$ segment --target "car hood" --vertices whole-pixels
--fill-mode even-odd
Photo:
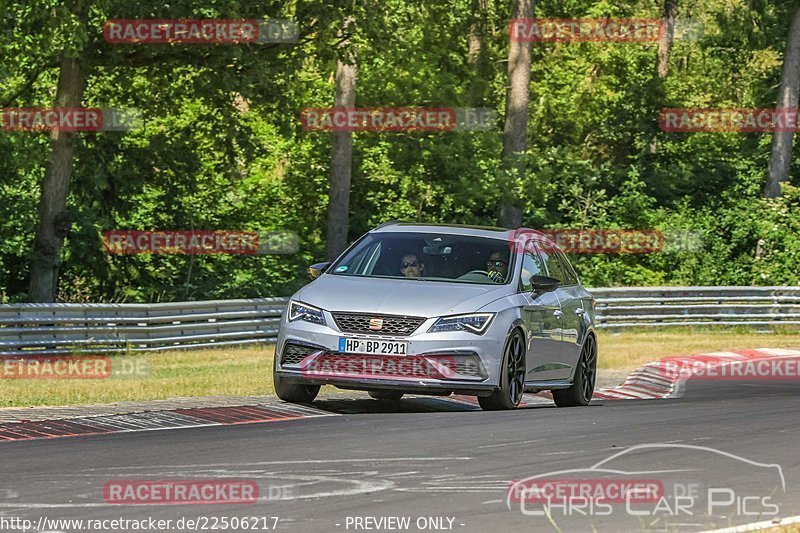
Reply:
[[[510,285],[497,286],[447,282],[340,276],[327,274],[322,276],[296,293],[292,298],[331,311],[360,312],[368,313],[433,317],[444,315],[473,312],[493,301],[511,293]]]

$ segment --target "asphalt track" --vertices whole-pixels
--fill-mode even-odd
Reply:
[[[372,400],[322,400],[314,404],[339,416],[247,425],[156,431],[7,443],[0,445],[0,518],[41,519],[172,519],[206,517],[268,517],[250,531],[271,531],[277,517],[277,531],[292,532],[369,531],[641,531],[698,531],[800,514],[800,382],[708,383],[691,381],[681,399],[659,400],[600,401],[583,408],[559,409],[550,405],[537,405],[511,412],[487,412],[439,399],[416,398],[388,404]],[[508,504],[509,482],[541,474],[547,479],[590,479],[582,470],[628,449],[613,461],[617,478],[658,479],[665,487],[660,509],[651,502],[635,505],[616,503],[609,509],[551,507],[550,517],[533,515],[545,506]],[[181,479],[214,477],[256,480],[262,493],[258,503],[247,505],[115,505],[103,501],[104,483],[120,479]],[[725,490],[708,513],[708,488]],[[675,512],[672,492],[683,490],[683,512]],[[409,528],[392,529],[399,524],[387,517],[409,517]],[[51,526],[45,530],[80,531],[76,528]],[[566,475],[547,473],[575,469]],[[785,490],[776,473],[783,474]]]

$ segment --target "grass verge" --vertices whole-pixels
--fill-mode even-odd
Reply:
[[[0,407],[48,406],[100,403],[111,403],[119,401],[161,399],[197,396],[232,396],[273,394],[272,371],[274,349],[271,345],[253,348],[230,348],[136,353],[123,358],[142,358],[146,371],[134,377],[116,377],[113,371],[117,357],[111,356],[111,377],[104,379],[0,379]]]
[[[774,330],[767,332],[756,332],[742,328],[732,329],[664,329],[650,328],[630,331],[611,332],[607,330],[600,330],[598,337],[598,368],[612,370],[632,370],[644,364],[667,356],[688,355],[717,351],[731,351],[766,347],[773,348],[789,348],[800,349],[800,330],[787,328]]]
[[[53,406],[198,396],[237,396],[273,394],[272,374],[273,346],[249,348],[230,348],[140,353],[131,356],[143,360],[148,371],[137,377],[113,377],[106,379],[0,379],[0,407]],[[618,383],[632,369],[665,356],[765,347],[782,348],[800,348],[800,334],[796,329],[761,333],[737,329],[696,330],[682,329],[661,330],[652,328],[647,330],[612,332],[602,329],[599,334],[599,365],[601,378],[605,373],[608,380],[603,386]]]

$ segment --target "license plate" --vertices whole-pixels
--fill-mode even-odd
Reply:
[[[408,351],[408,341],[390,341],[339,337],[339,353],[353,353],[373,355],[407,355]]]

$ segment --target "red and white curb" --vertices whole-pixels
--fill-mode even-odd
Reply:
[[[272,402],[245,405],[175,408],[132,413],[60,418],[49,420],[34,420],[0,423],[0,443],[4,442],[157,430],[259,423],[341,415],[349,413],[347,408],[325,410],[310,406]],[[681,372],[674,372],[676,368],[690,368],[699,364],[701,369],[718,368],[743,362],[774,361],[785,359],[800,359],[800,350],[762,348],[730,352],[714,352],[696,355],[667,357],[634,370],[621,385],[595,390],[593,398],[599,400],[629,400],[678,398],[684,393],[686,381],[694,376]],[[525,394],[520,406],[553,405],[552,395],[548,390],[535,394]],[[440,399],[449,403],[478,407],[477,397],[454,395]]]
[[[703,368],[716,368],[734,363],[763,361],[778,358],[800,358],[800,350],[769,348],[761,348],[728,352],[715,352],[686,356],[670,356],[647,364],[631,372],[624,382],[617,386],[598,389],[593,393],[593,400],[632,400],[680,398],[685,390],[686,381],[692,377],[688,374],[675,372],[674,368],[690,368],[695,363],[702,363]],[[520,407],[552,404],[552,395],[550,391],[543,391],[536,394],[524,394]],[[454,395],[448,400],[470,405],[477,405],[477,399],[469,396]]]
[[[247,424],[282,421],[329,416],[337,416],[337,414],[306,406],[289,404],[263,404],[257,405],[189,408],[166,411],[151,411],[135,413],[48,420],[12,422],[0,424],[0,443],[13,441],[45,439],[133,432]]]
[[[675,368],[690,368],[695,363],[701,363],[705,369],[722,367],[734,363],[763,361],[778,358],[800,358],[800,350],[768,348],[760,348],[727,352],[713,352],[688,356],[671,356],[648,364],[633,371],[622,384],[615,387],[599,389],[594,395],[595,399],[610,400],[639,399],[655,399],[678,398],[684,393],[686,381],[694,377],[690,374],[675,372]]]

